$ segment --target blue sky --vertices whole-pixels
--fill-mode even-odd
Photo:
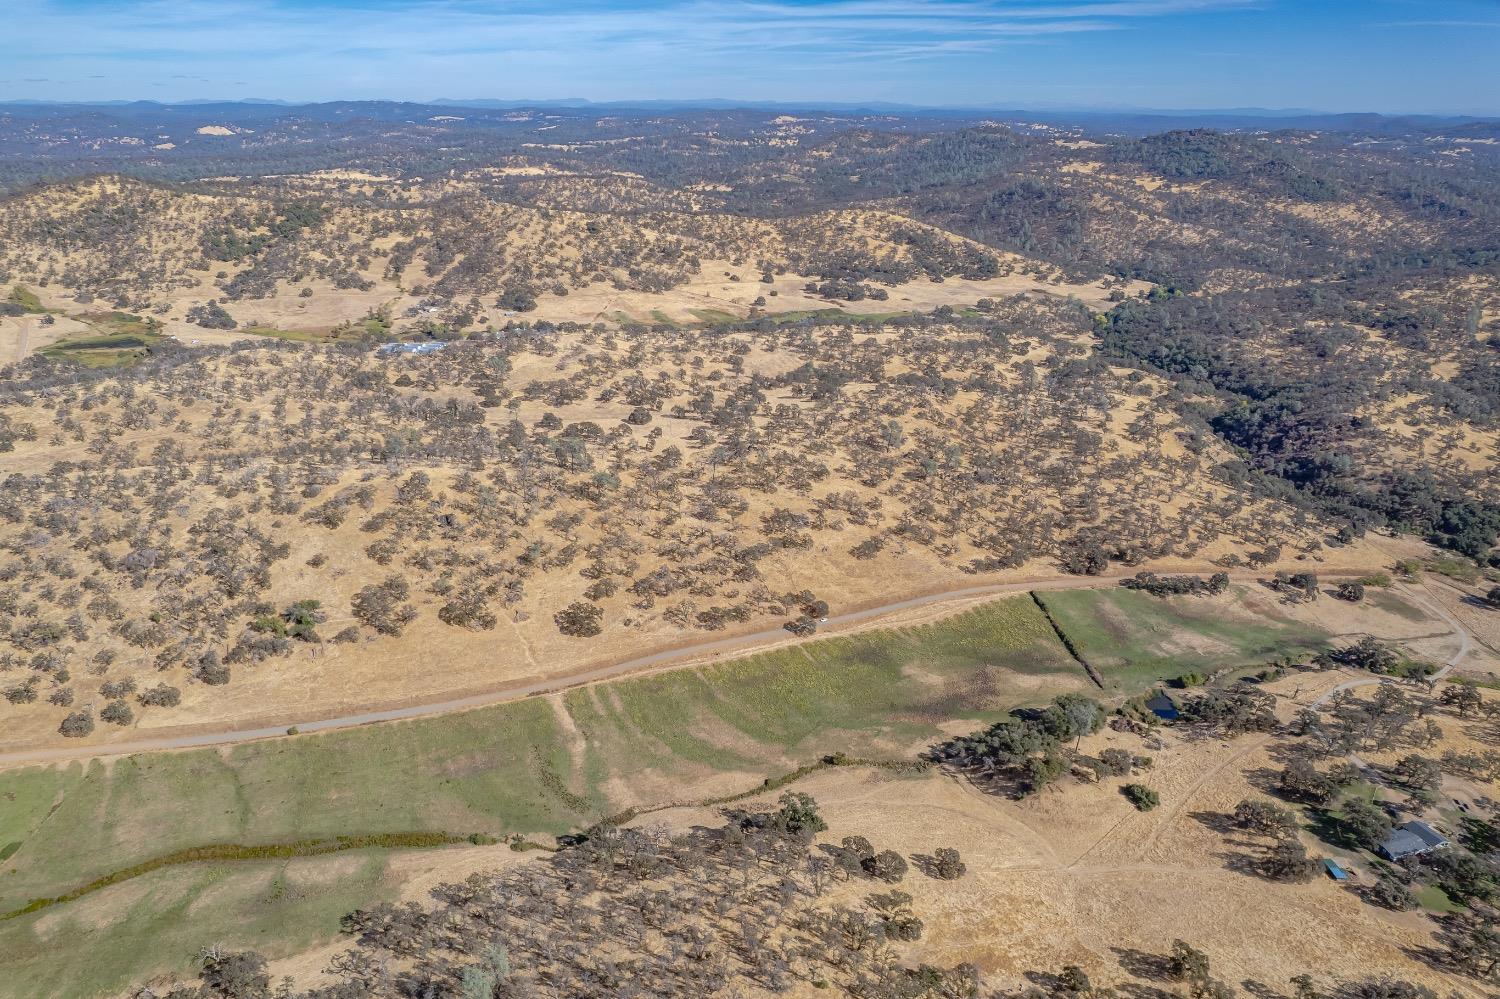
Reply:
[[[1348,111],[1500,113],[1500,0],[595,0],[585,3],[497,0],[4,0],[5,41],[0,46],[0,99],[107,99],[274,98],[287,100],[580,97],[595,100],[703,98],[798,101],[891,101],[932,106],[1221,108],[1262,107]]]

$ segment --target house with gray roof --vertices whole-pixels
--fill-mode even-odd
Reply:
[[[1451,845],[1447,839],[1425,822],[1418,820],[1412,820],[1395,829],[1379,846],[1377,851],[1388,860],[1398,861],[1406,857],[1422,855]]]

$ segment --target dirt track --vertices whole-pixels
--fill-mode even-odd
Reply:
[[[1195,794],[1221,773],[1271,742],[1277,736],[1273,734],[1250,742],[1196,778],[1184,796],[1163,813],[1148,841],[1148,848],[1156,845],[1163,831],[1187,806]],[[1431,676],[1434,681],[1440,680],[1457,667],[1473,648],[1472,638],[1460,622],[1415,586],[1401,586],[1402,592],[1450,625],[1452,635],[1458,639],[1460,648]],[[1371,675],[1358,677],[1329,687],[1311,701],[1309,706],[1315,709],[1322,707],[1339,692],[1387,682],[1388,677]],[[1063,869],[1072,869],[1112,837],[1123,820]],[[1356,754],[1350,753],[1347,758],[1370,778],[1379,781],[1379,775]]]
[[[442,701],[408,704],[310,720],[292,718],[278,724],[213,731],[195,731],[125,742],[12,751],[0,754],[0,769],[29,764],[59,762],[158,751],[229,745],[287,735],[290,728],[309,733],[465,711],[540,694],[664,668],[677,668],[726,653],[741,655],[795,642],[787,631],[778,628],[678,647],[616,662],[584,672],[544,678]],[[830,617],[824,626],[825,630],[846,632],[901,611],[941,603],[1036,590],[1112,587],[1135,572],[1109,575],[1012,582],[954,589],[904,599]],[[1229,574],[1238,581],[1255,581],[1262,573],[1244,572]],[[1336,578],[1347,573],[1322,571],[1323,578]]]

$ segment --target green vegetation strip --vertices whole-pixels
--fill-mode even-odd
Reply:
[[[929,773],[934,765],[924,759],[878,759],[850,757],[842,753],[835,753],[811,764],[807,764],[777,776],[765,778],[761,784],[742,792],[685,803],[677,802],[663,804],[647,808],[631,808],[604,819],[604,824],[623,825],[640,816],[679,807],[714,807],[737,803],[778,790],[820,772],[841,767],[860,767],[878,769],[901,775],[916,775]]]
[[[87,350],[136,348],[148,346],[148,339],[134,334],[110,334],[98,336],[64,340],[48,348],[49,351],[60,350]]]
[[[1103,680],[1098,673],[1081,654],[1053,616],[1039,593],[1034,590],[1028,593],[1053,630],[1059,640],[1069,653],[1082,667],[1094,684],[1102,690],[1105,686]]]
[[[375,848],[426,849],[473,841],[469,838],[434,832],[408,832],[344,836],[328,839],[255,845],[217,844],[193,847],[150,859],[106,875],[58,896],[35,899],[21,908],[0,915],[0,921],[8,920],[76,899],[111,886],[167,867],[208,862],[256,861],[317,856],[344,851]]]
[[[146,356],[149,349],[162,341],[159,322],[153,319],[118,311],[98,313],[89,313],[73,317],[91,328],[93,334],[69,335],[42,349],[40,353],[52,360],[73,361],[91,368],[100,368],[129,365],[138,362]]]
[[[35,899],[23,907],[0,915],[2,922],[59,904],[70,902],[97,891],[166,867],[203,863],[276,860],[319,856],[346,851],[376,848],[393,849],[428,849],[461,844],[481,845],[495,843],[494,838],[479,834],[461,836],[448,833],[422,831],[416,832],[349,835],[292,842],[251,845],[235,844],[214,844],[189,848],[153,858],[108,874],[58,896]],[[927,773],[932,766],[924,761],[908,759],[864,759],[835,754],[776,777],[767,777],[761,784],[746,791],[730,795],[703,799],[689,804],[696,807],[711,807],[738,802],[788,786],[813,774],[837,767],[870,767],[905,774]],[[630,809],[604,820],[606,824],[625,824],[639,815],[685,806],[680,803],[669,803],[645,809]],[[555,848],[521,838],[513,844],[513,849],[550,851]],[[22,844],[13,842],[0,852],[0,859],[8,858]]]
[[[839,767],[859,767],[880,769],[903,775],[918,775],[931,771],[933,765],[922,759],[875,759],[848,757],[842,754],[834,754],[815,763],[806,765],[778,777],[768,778],[760,786],[741,793],[703,800],[699,805],[703,807],[709,807],[735,803],[782,788],[821,771]]]
[[[240,328],[239,333],[249,336],[257,336],[301,343],[322,343],[331,342],[338,337],[321,335],[313,331],[308,330],[282,329],[273,327],[256,325],[247,325]]]

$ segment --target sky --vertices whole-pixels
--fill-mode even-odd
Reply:
[[[1207,109],[1248,108],[1500,114],[1500,0],[591,0],[580,4],[551,0],[4,0],[0,52],[0,99],[95,100],[281,99],[299,102],[356,99],[727,99],[741,101],[892,102],[930,107]]]

